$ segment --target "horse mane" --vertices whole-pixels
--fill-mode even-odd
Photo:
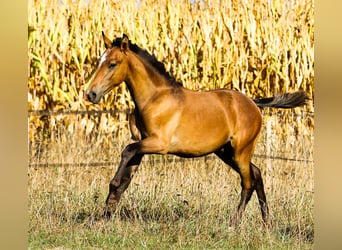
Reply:
[[[178,86],[182,86],[182,83],[179,82],[167,72],[163,63],[157,60],[155,56],[151,54],[146,50],[141,48],[135,44],[131,43],[130,39],[129,42],[129,49],[132,51],[152,66],[162,75],[168,80],[172,83]],[[112,46],[120,47],[122,39],[121,37],[117,38],[112,42]]]

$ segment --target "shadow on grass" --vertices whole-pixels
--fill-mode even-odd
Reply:
[[[298,225],[286,225],[288,226],[281,227],[279,230],[280,237],[282,240],[286,240],[291,238],[295,238],[299,239],[304,242],[310,243],[314,243],[314,229],[313,227],[309,227],[299,228]]]
[[[80,209],[72,214],[69,218],[73,223],[78,224],[86,223],[107,222],[112,221],[116,219],[132,223],[135,222],[142,222],[147,223],[151,222],[156,223],[169,223],[176,222],[180,220],[192,220],[200,218],[206,212],[202,209],[197,209],[189,207],[188,201],[180,201],[175,203],[174,203],[164,207],[163,206],[157,207],[152,208],[148,206],[139,207],[135,208],[128,208],[124,206],[119,206],[115,212],[113,212],[109,219],[106,215],[104,207],[96,210],[90,211],[86,209]],[[226,215],[222,220],[229,219]],[[215,216],[215,219],[219,219],[219,216]]]

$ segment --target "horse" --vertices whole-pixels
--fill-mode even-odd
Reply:
[[[106,200],[105,215],[108,219],[116,209],[122,194],[128,187],[142,159],[145,154],[170,154],[186,158],[203,156],[213,153],[238,173],[241,179],[241,197],[236,211],[231,220],[233,224],[238,225],[247,204],[255,190],[259,201],[263,223],[270,224],[269,211],[260,169],[255,165],[251,161],[262,124],[261,109],[267,107],[288,109],[305,105],[309,99],[304,91],[281,94],[273,97],[252,99],[235,90],[225,89],[219,89],[207,91],[196,91],[185,88],[170,75],[166,70],[163,63],[157,60],[155,56],[131,42],[126,34],[111,41],[102,31],[105,50],[98,62],[94,77],[85,92],[86,98],[91,102],[95,104],[99,103],[102,97],[124,81],[127,86],[135,105],[134,111],[129,117],[129,125],[133,142],[126,146],[121,155],[121,160],[116,173],[109,185],[109,193]]]

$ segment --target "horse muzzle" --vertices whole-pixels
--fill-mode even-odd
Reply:
[[[91,90],[86,92],[86,96],[88,100],[89,101],[95,104],[99,103],[100,99],[101,101],[102,94],[98,93],[97,93],[94,91]]]

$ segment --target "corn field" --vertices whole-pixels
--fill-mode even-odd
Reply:
[[[147,240],[156,231],[164,235],[166,243],[177,241],[176,247],[226,248],[226,244],[240,248],[311,248],[313,240],[313,165],[314,93],[314,4],[313,0],[293,1],[282,0],[264,1],[210,1],[140,0],[46,1],[28,0],[28,81],[29,161],[30,165],[53,162],[78,164],[87,161],[86,167],[64,168],[29,168],[29,187],[30,247],[51,248],[62,245],[71,248],[85,248],[90,245],[79,243],[64,245],[65,237],[76,237],[78,231],[94,238],[92,246],[108,248],[103,242],[116,242],[120,238],[120,246],[128,249],[135,246],[165,248],[163,244],[147,242],[147,246],[136,242],[143,230],[148,231]],[[263,110],[264,119],[262,133],[256,148],[256,154],[301,159],[302,163],[257,158],[255,163],[265,167],[261,167],[272,206],[275,230],[267,233],[267,242],[255,240],[264,236],[259,228],[249,234],[229,233],[238,237],[242,236],[242,241],[231,239],[225,241],[226,212],[231,213],[235,204],[220,195],[229,188],[234,201],[239,194],[237,179],[226,186],[226,168],[216,160],[191,161],[185,164],[176,163],[172,157],[148,156],[127,194],[127,199],[122,201],[125,207],[129,207],[138,218],[148,218],[151,228],[142,223],[116,219],[109,225],[93,225],[102,212],[98,207],[103,205],[109,181],[117,165],[121,151],[128,142],[129,136],[126,110],[135,108],[128,90],[124,84],[114,89],[95,105],[85,101],[84,93],[95,72],[98,60],[105,49],[101,32],[113,39],[126,33],[132,42],[154,54],[158,60],[163,62],[167,71],[187,88],[200,91],[221,88],[235,89],[253,98],[272,96],[281,93],[303,89],[312,99],[305,107],[292,110]],[[259,215],[257,204],[247,214],[241,230],[248,230],[250,220],[257,224],[253,216]],[[98,171],[88,166],[88,162],[113,162],[113,168]],[[123,226],[132,226],[136,228],[131,239]],[[58,111],[88,111],[77,115],[66,115]],[[97,115],[89,115],[89,111],[118,111],[114,114],[105,112]],[[213,183],[205,177],[210,171],[213,180],[218,177],[219,184]],[[195,245],[204,237],[201,230],[206,233],[206,245]],[[49,235],[64,235],[58,239],[45,240]],[[159,180],[153,169],[166,178],[165,182]],[[199,187],[204,183],[213,189],[204,191]],[[165,163],[166,159],[172,162],[175,172]],[[180,222],[177,212],[184,213],[184,221]],[[184,183],[177,181],[187,175],[190,179]],[[191,203],[191,197],[195,197],[204,202]],[[37,110],[47,110],[46,114],[34,115]],[[98,231],[95,235],[88,228],[90,224]],[[170,217],[175,225],[165,225]],[[176,231],[169,234],[167,227],[172,227]],[[183,232],[183,238],[179,234],[175,240],[175,232]],[[215,226],[217,218],[223,228]],[[212,166],[218,166],[217,170],[207,170]],[[99,240],[97,233],[104,237],[104,241]],[[186,226],[186,220],[195,224]],[[151,172],[155,178],[148,179]],[[69,207],[64,211],[66,202]],[[202,213],[200,221],[196,219]],[[154,213],[159,214],[158,220]]]
[[[188,1],[140,1],[139,5],[134,1],[30,1],[28,11],[28,68],[28,98],[29,110],[58,110],[62,109],[81,110],[95,108],[84,101],[84,92],[95,71],[98,59],[104,50],[101,31],[114,38],[126,33],[132,42],[154,54],[158,60],[164,62],[167,71],[189,89],[204,90],[219,88],[229,88],[236,89],[251,97],[263,97],[285,92],[303,89],[313,98],[314,94],[314,42],[313,1],[260,1],[256,3],[249,1],[202,1],[192,4]],[[123,85],[111,92],[97,108],[103,110],[132,108],[133,104],[127,88]],[[313,103],[304,110],[313,112]]]

